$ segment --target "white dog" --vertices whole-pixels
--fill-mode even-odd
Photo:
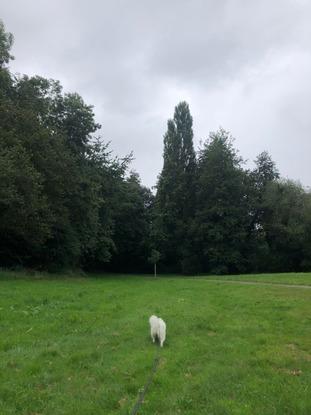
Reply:
[[[154,315],[152,315],[149,319],[151,336],[153,343],[155,342],[155,338],[157,337],[160,343],[161,348],[162,347],[166,337],[166,325],[164,321],[160,318]]]

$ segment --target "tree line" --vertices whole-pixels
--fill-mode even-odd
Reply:
[[[169,120],[164,138],[163,168],[158,178],[155,194],[141,184],[138,174],[130,170],[131,154],[122,159],[113,156],[109,145],[98,136],[100,125],[96,122],[92,106],[86,104],[78,93],[64,93],[60,82],[37,76],[17,76],[9,71],[13,38],[0,23],[0,266],[18,266],[52,270],[67,268],[130,272],[146,272],[152,268],[149,262],[158,262],[159,272],[206,273],[228,273],[278,271],[302,271],[311,269],[311,195],[298,183],[280,178],[277,168],[267,151],[257,157],[254,170],[246,169],[229,133],[222,129],[212,134],[197,152],[193,145],[193,123],[188,104],[183,101],[176,106],[173,119]]]

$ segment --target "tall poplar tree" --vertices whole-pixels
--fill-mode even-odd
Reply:
[[[173,119],[168,120],[168,124],[167,131],[164,137],[164,151],[163,155],[164,161],[163,168],[158,180],[156,200],[156,212],[155,231],[157,243],[156,247],[160,252],[167,269],[173,271],[192,272],[193,264],[195,260],[192,252],[191,235],[192,223],[195,207],[196,159],[193,143],[192,117],[187,102],[181,102],[176,106]]]

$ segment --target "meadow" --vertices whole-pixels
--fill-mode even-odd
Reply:
[[[311,415],[311,288],[267,284],[311,285],[311,274],[278,274],[262,276],[212,277],[193,278],[137,276],[108,276],[77,277],[33,275],[0,272],[0,415],[89,415],[130,414],[139,393],[150,373],[155,356],[160,356],[160,362],[139,414],[236,415]],[[167,321],[167,340],[162,350],[152,343],[149,336],[148,318],[153,312]],[[262,282],[266,285],[228,284],[227,279]]]

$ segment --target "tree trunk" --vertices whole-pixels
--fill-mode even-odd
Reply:
[[[157,274],[156,263],[154,265],[154,276],[156,277]]]

